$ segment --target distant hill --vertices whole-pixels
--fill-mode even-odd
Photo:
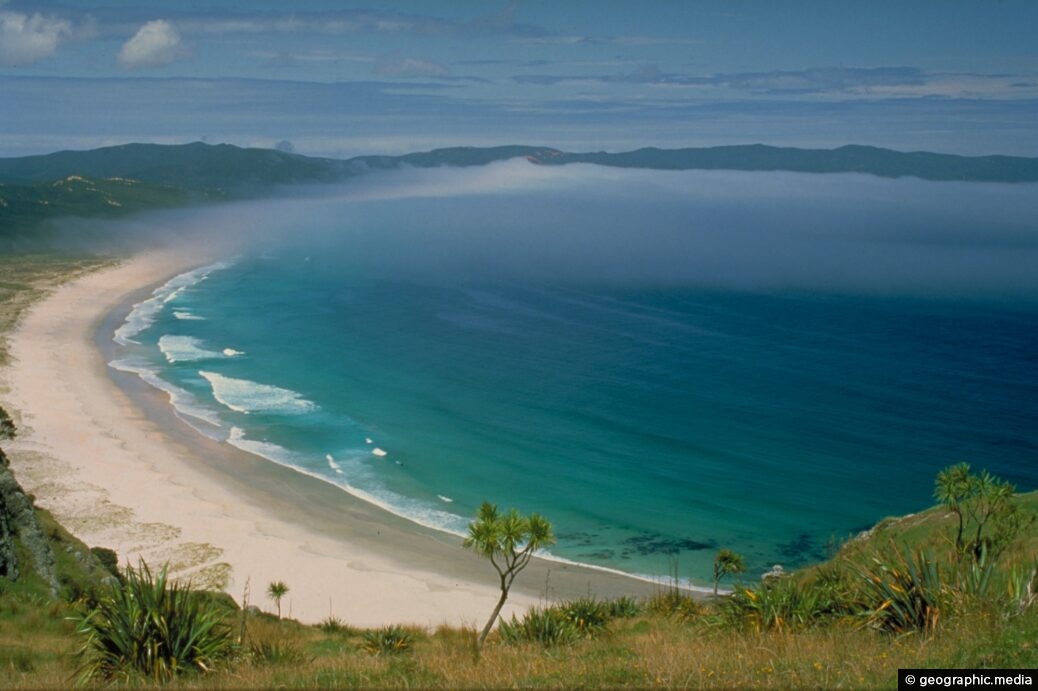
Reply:
[[[756,145],[674,149],[645,148],[623,153],[569,153],[546,147],[517,146],[447,148],[398,156],[362,156],[344,160],[310,157],[280,151],[200,143],[178,145],[130,144],[85,151],[63,151],[45,155],[0,159],[0,238],[33,235],[41,224],[65,216],[108,218],[145,210],[181,206],[193,203],[274,196],[284,187],[336,183],[371,171],[410,167],[477,166],[521,156],[538,165],[592,164],[616,167],[664,170],[697,170],[782,171],[823,174],[858,173],[894,178],[913,177],[927,180],[1013,183],[1038,181],[1038,158],[999,156],[970,157],[924,152],[907,153],[867,146],[850,145],[831,150],[786,148]]]
[[[66,216],[89,217],[115,217],[141,211],[182,206],[191,201],[191,193],[179,187],[158,185],[122,178],[89,178],[77,175],[70,175],[59,180],[29,184],[0,184],[0,227],[5,225],[18,226]]]
[[[50,182],[74,176],[90,178],[119,178],[157,185],[181,188],[210,199],[253,197],[269,194],[277,186],[338,182],[370,170],[384,170],[402,167],[474,166],[517,157],[545,158],[552,150],[541,147],[509,146],[482,148],[460,147],[396,156],[362,156],[346,160],[309,157],[269,149],[241,148],[225,144],[211,145],[198,142],[182,145],[129,144],[86,151],[64,151],[40,156],[0,159],[0,183],[23,184]]]
[[[19,184],[50,182],[73,176],[93,178],[124,178],[157,185],[178,187],[215,198],[250,196],[268,193],[273,186],[337,182],[370,170],[383,170],[404,167],[475,166],[522,156],[542,166],[587,163],[616,167],[668,170],[696,170],[785,171],[811,173],[862,173],[885,177],[915,177],[934,181],[1038,182],[1038,158],[999,156],[970,157],[926,152],[901,152],[869,146],[849,145],[834,149],[802,149],[754,145],[672,149],[645,148],[623,153],[569,153],[542,146],[454,147],[397,156],[363,156],[346,159],[316,158],[267,149],[241,148],[226,144],[212,145],[197,142],[181,145],[131,144],[84,151],[64,151],[45,155],[0,159],[0,183]]]
[[[667,149],[645,148],[623,153],[571,153],[557,152],[532,159],[538,163],[552,165],[572,163],[587,163],[617,167],[668,170],[694,170],[784,171],[810,173],[861,173],[890,178],[909,177],[938,181],[1005,182],[1038,182],[1038,158],[999,156],[970,157],[926,152],[903,152],[867,146],[850,145],[831,150],[784,148],[759,145],[702,148]]]
[[[334,181],[342,178],[346,167],[343,161],[301,156],[274,150],[242,148],[224,144],[212,145],[198,142],[182,145],[131,144],[84,151],[63,151],[51,154],[18,158],[0,159],[0,182],[19,184],[49,182],[75,176],[90,178],[122,178],[155,185],[177,187],[211,198],[251,196],[269,191],[271,186]]]

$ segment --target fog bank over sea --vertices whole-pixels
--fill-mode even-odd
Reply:
[[[791,289],[842,293],[1030,297],[1038,295],[1038,230],[1033,219],[1038,208],[1038,184],[932,182],[851,174],[826,175],[770,172],[630,170],[579,164],[556,167],[537,166],[518,159],[479,167],[373,172],[339,188],[316,187],[301,199],[242,203],[198,212],[209,236],[236,236],[253,248],[259,243],[302,249],[308,245],[330,253],[364,275],[405,274],[424,280],[470,280],[488,276],[535,280],[708,286],[755,290]],[[177,212],[172,216],[191,226],[196,212]]]
[[[481,167],[370,173],[343,187],[314,189],[299,197],[167,214],[147,232],[181,242],[192,232],[229,243],[227,261],[168,284],[136,319],[116,363],[169,391],[183,419],[204,434],[322,479],[424,524],[458,532],[484,499],[544,513],[557,524],[559,557],[645,574],[664,574],[676,558],[684,574],[706,580],[716,547],[744,552],[752,568],[821,559],[828,541],[929,503],[935,471],[963,459],[1010,479],[1024,490],[1038,488],[1035,341],[1038,336],[1038,185],[936,182],[855,175],[629,170],[583,165],[548,167],[515,160]],[[147,224],[123,224],[130,235]]]

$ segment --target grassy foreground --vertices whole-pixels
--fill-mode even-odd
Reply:
[[[891,638],[878,632],[847,626],[795,631],[738,632],[656,616],[641,616],[617,623],[607,637],[547,650],[536,644],[513,646],[490,641],[478,661],[473,655],[474,630],[441,629],[429,634],[416,632],[411,650],[399,654],[375,656],[362,649],[362,636],[356,632],[326,633],[316,628],[260,617],[252,618],[249,625],[255,649],[212,674],[183,677],[169,684],[170,688],[330,688],[406,687],[439,688],[569,687],[768,688],[815,687],[836,688],[895,688],[898,667],[1035,667],[1038,663],[1034,649],[1038,628],[1033,616],[1005,622],[979,612],[962,618],[932,637]],[[0,663],[7,688],[67,688],[76,673],[74,625],[61,619],[57,606],[32,613],[16,611],[32,605],[5,601],[0,632]],[[128,686],[148,686],[146,679]]]
[[[955,526],[950,513],[941,507],[880,524],[869,536],[849,541],[832,560],[768,587],[756,584],[735,592],[753,594],[753,598],[723,597],[708,603],[692,603],[666,589],[650,600],[619,608],[599,623],[586,614],[572,636],[526,640],[509,625],[493,632],[480,655],[475,655],[476,630],[442,627],[432,631],[402,627],[366,632],[334,619],[312,626],[254,611],[244,613],[225,597],[196,594],[221,612],[233,643],[210,673],[192,672],[167,682],[170,688],[311,688],[408,687],[439,688],[564,687],[788,688],[793,687],[894,688],[898,667],[1038,667],[1038,607],[1034,607],[1034,556],[1038,551],[1038,534],[1033,523],[1004,552],[983,591],[953,577],[956,572],[946,548]],[[29,587],[9,586],[0,597],[0,670],[9,688],[60,688],[75,681],[83,660],[76,656],[85,639],[76,631],[87,601],[51,601]],[[915,595],[934,598],[933,624],[894,632],[884,626],[856,588],[862,569],[877,574],[876,558],[896,565],[891,546],[908,544],[940,556],[932,560],[946,567],[940,584],[928,583]],[[857,601],[861,608],[842,608],[829,586],[843,578],[845,603]],[[148,678],[131,675],[114,679],[117,686],[151,686]],[[1017,496],[1026,512],[1038,510],[1038,492]],[[1027,573],[1027,585],[1013,590],[1009,573]],[[746,603],[770,602],[771,609]],[[87,687],[106,685],[96,678]]]

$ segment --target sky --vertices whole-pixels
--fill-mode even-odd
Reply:
[[[972,155],[997,154],[1038,156],[1038,3],[1031,0],[770,1],[738,0],[521,0],[514,2],[367,0],[274,2],[269,0],[68,0],[64,2],[0,1],[0,156],[18,156],[142,141],[164,143],[204,142],[281,148],[304,154],[342,158],[373,153],[398,154],[447,146],[517,144],[552,146],[569,151],[621,151],[647,146],[672,147],[759,143],[786,146],[829,148],[851,143]]]

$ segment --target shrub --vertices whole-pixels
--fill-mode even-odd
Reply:
[[[605,629],[611,617],[607,604],[592,597],[585,597],[567,603],[561,606],[561,610],[565,618],[569,620],[580,634],[587,638],[594,638]]]
[[[798,588],[810,588],[813,592],[814,617],[842,617],[853,616],[859,613],[861,608],[858,592],[858,583],[849,569],[827,566],[817,570],[812,578],[797,583]]]
[[[399,626],[389,626],[364,633],[363,637],[362,648],[366,651],[374,655],[398,654],[409,650],[413,642],[413,638],[410,632]]]
[[[621,597],[610,600],[605,603],[610,617],[618,619],[621,618],[629,618],[637,616],[641,613],[641,606],[635,598],[627,596],[621,596]]]
[[[334,616],[329,616],[317,624],[317,628],[323,632],[329,634],[342,634],[351,635],[356,632],[354,629],[339,618]]]
[[[675,619],[682,622],[690,621],[702,614],[702,606],[690,595],[681,591],[676,588],[672,588],[656,594],[647,602],[646,609],[650,613]]]
[[[0,406],[0,440],[7,440],[14,439],[17,431],[14,422],[6,411]],[[0,458],[6,458],[2,456],[2,452],[0,452]]]
[[[727,623],[750,628],[757,631],[770,630],[787,630],[803,628],[821,622],[829,612],[830,601],[823,589],[819,589],[792,579],[775,580],[756,589],[736,587],[732,594],[722,602],[720,610],[721,619]]]
[[[101,547],[91,547],[89,551],[95,555],[100,563],[105,569],[109,573],[121,582],[122,578],[118,565],[118,557],[115,551],[109,548]]]
[[[186,671],[208,672],[214,663],[230,651],[232,642],[230,630],[224,623],[217,609],[195,597],[190,587],[168,582],[166,567],[154,576],[142,560],[138,569],[126,568],[124,584],[110,586],[93,609],[78,618],[78,631],[87,637],[80,654],[84,661],[79,670],[80,680],[86,681],[96,677],[108,680],[142,675],[155,682],[162,682]]]
[[[278,639],[276,640],[265,640],[253,641],[249,646],[249,656],[256,662],[273,665],[284,664],[298,664],[308,661],[303,652],[295,645],[288,641]]]
[[[535,642],[547,647],[572,643],[580,637],[581,633],[570,619],[557,607],[544,608],[531,607],[520,621],[513,615],[510,622],[502,619],[498,629],[500,637],[504,642],[512,644]]]
[[[1021,613],[1029,609],[1038,598],[1038,559],[1032,566],[1014,566],[1008,573],[1006,577],[1006,591],[1008,599],[1008,610],[1014,614]]]
[[[863,590],[865,614],[870,624],[882,630],[893,633],[903,633],[919,631],[929,632],[933,631],[949,598],[949,593],[939,564],[930,552],[917,551],[914,555],[898,550],[889,558],[873,557],[874,569],[860,571],[864,586]]]

